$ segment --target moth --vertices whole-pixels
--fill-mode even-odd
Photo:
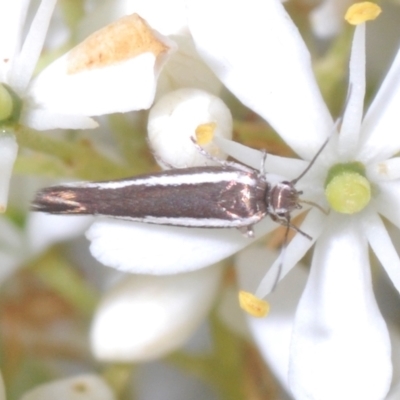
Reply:
[[[299,198],[302,192],[296,189],[296,184],[309,170],[328,142],[329,137],[315,155],[305,170],[296,178],[289,181],[285,180],[274,184],[268,181],[263,166],[259,171],[235,162],[217,160],[220,165],[176,169],[119,180],[96,182],[80,182],[48,187],[38,191],[32,203],[32,210],[54,214],[62,214],[75,215],[80,214],[97,215],[154,224],[202,228],[238,228],[249,237],[254,237],[253,226],[267,216],[279,223],[300,233],[311,240],[311,237],[291,223],[291,214],[293,210],[301,208]],[[199,151],[208,158],[214,158],[195,143]]]

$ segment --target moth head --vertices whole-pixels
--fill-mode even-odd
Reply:
[[[290,215],[293,210],[302,208],[299,202],[299,196],[303,193],[297,190],[292,182],[288,181],[282,181],[272,187],[268,196],[268,210],[269,214],[278,218],[279,219],[284,219],[288,220]]]

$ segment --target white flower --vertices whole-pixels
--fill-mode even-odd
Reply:
[[[171,0],[167,2],[158,0],[138,0],[134,1],[128,0],[107,0],[97,4],[83,21],[81,28],[84,36],[115,19],[134,13],[138,14],[148,22],[157,31],[173,40],[177,44],[177,49],[168,60],[158,80],[157,98],[171,91],[182,88],[198,88],[217,95],[222,87],[221,83],[210,69],[198,55],[187,25],[186,7],[185,0]]]
[[[156,102],[149,114],[147,130],[148,134],[148,140],[158,163],[163,169],[174,168],[185,168],[203,165],[216,165],[217,161],[206,158],[193,144],[192,139],[196,139],[207,153],[219,159],[226,158],[226,154],[223,154],[218,146],[214,144],[213,138],[220,137],[231,139],[232,135],[232,116],[229,109],[220,98],[199,89],[183,88],[169,93]]]
[[[29,1],[20,1],[0,4],[0,34],[2,38],[0,46],[0,125],[9,129],[0,131],[0,154],[2,174],[0,181],[0,210],[5,208],[10,174],[16,157],[17,147],[12,131],[17,123],[39,130],[58,128],[81,129],[94,128],[98,125],[90,116],[149,108],[153,102],[158,75],[167,57],[175,45],[171,41],[154,31],[137,15],[126,16],[92,35],[79,45],[52,63],[34,79],[33,74],[41,52],[56,0],[42,0],[30,26],[25,38],[21,41]]]
[[[399,228],[398,159],[392,157],[398,152],[400,145],[395,129],[400,129],[400,119],[397,111],[400,100],[398,72],[400,67],[400,53],[396,58],[389,73],[367,114],[362,121],[365,87],[365,25],[357,26],[354,39],[350,65],[350,79],[351,91],[339,135],[332,138],[326,150],[319,158],[312,169],[298,184],[298,189],[304,192],[304,198],[325,206],[325,180],[334,165],[340,164],[349,169],[350,162],[359,162],[365,169],[365,180],[372,188],[372,198],[360,212],[349,215],[331,210],[328,216],[315,209],[310,211],[301,228],[317,241],[309,278],[297,309],[290,350],[289,382],[296,399],[313,399],[354,398],[381,399],[388,392],[391,376],[390,343],[386,326],[377,306],[372,289],[367,244],[371,246],[396,288],[400,290],[400,261],[379,214],[383,215]],[[318,93],[309,66],[309,56],[300,38],[278,2],[262,2],[254,0],[249,7],[249,15],[245,15],[239,1],[231,6],[229,16],[213,2],[200,5],[192,1],[192,30],[197,44],[217,74],[236,96],[267,119],[294,150],[306,160],[310,160],[334,126]],[[313,243],[298,234],[287,249],[281,278],[300,260]],[[280,261],[277,260],[259,287],[258,296],[265,296],[273,287]],[[292,160],[285,160],[284,175],[291,180],[300,174]],[[238,19],[252,21],[244,33],[235,29]],[[266,167],[268,171],[279,171],[275,158],[269,157]],[[218,34],[218,22],[224,15],[224,36]],[[238,151],[231,155],[248,163],[252,162]],[[253,46],[249,51],[243,44],[251,37]],[[247,71],[248,65],[252,65],[250,77]],[[207,20],[207,30],[202,29]]]
[[[329,197],[330,214],[326,215],[314,207],[307,215],[301,229],[312,237],[312,242],[298,234],[287,248],[281,279],[301,259],[313,243],[317,241],[310,274],[299,304],[293,329],[290,353],[289,382],[296,399],[382,399],[388,391],[391,379],[390,341],[385,323],[379,311],[372,289],[368,253],[369,244],[397,289],[400,290],[400,261],[380,216],[384,216],[400,228],[399,161],[394,155],[400,150],[400,136],[396,132],[400,127],[399,53],[366,116],[362,121],[365,86],[365,27],[363,23],[357,27],[353,43],[350,70],[351,90],[339,135],[334,135],[314,166],[298,183],[304,199],[328,207],[325,191],[325,181],[329,172],[335,177],[342,175],[332,167],[340,163],[346,172],[357,176],[364,203],[357,212],[336,208],[337,193]],[[222,81],[240,100],[267,120],[303,160],[296,160],[267,156],[266,170],[294,179],[304,169],[333,129],[333,121],[322,99],[312,72],[309,54],[298,32],[279,1],[252,0],[245,3],[238,0],[230,3],[228,13],[224,1],[207,0],[202,2],[188,1],[189,25],[199,52]],[[124,223],[114,229],[90,231],[91,247],[102,248],[103,263],[112,261],[113,245],[119,251],[116,241],[123,229],[125,241],[141,249],[139,260],[120,263],[119,268],[160,274],[197,269],[221,259],[247,245],[249,241],[239,236],[237,232],[224,230],[215,231],[162,227]],[[225,151],[254,168],[259,168],[261,157],[260,153],[231,142],[218,140]],[[265,297],[273,287],[280,261],[277,260],[260,285],[257,295]],[[256,236],[273,229],[267,218],[256,227]],[[162,246],[162,262],[150,245]],[[107,247],[107,240],[113,240],[112,246]],[[347,200],[346,206],[354,203]]]
[[[289,392],[288,374],[291,357],[290,353],[292,334],[298,304],[307,281],[308,273],[304,265],[297,265],[268,298],[271,308],[267,318],[254,318],[247,314],[247,321],[260,352],[284,388]],[[269,251],[265,248],[252,246],[239,254],[235,262],[238,274],[240,288],[250,290],[256,285],[265,273],[265,265],[274,262],[278,253]],[[397,393],[392,394],[391,400],[398,399],[399,381],[399,371],[398,367],[399,359],[400,337],[397,326],[389,321],[388,326],[393,347],[392,358],[394,366],[393,383],[391,393],[395,391],[397,385]],[[348,374],[350,381],[359,376],[360,370],[356,368]],[[361,394],[366,390],[364,386],[370,382],[366,382],[357,388]],[[346,393],[343,389],[342,397],[346,398]],[[370,358],[370,352],[365,355]],[[387,312],[387,305],[383,305]]]
[[[33,72],[41,52],[43,44],[56,1],[52,0],[42,0],[21,48],[16,44],[11,47],[5,39],[4,48],[0,47],[2,62],[0,70],[1,81],[10,87],[23,101],[22,112],[19,122],[35,129],[70,128],[92,128],[98,125],[89,116],[149,108],[155,93],[156,80],[167,55],[174,44],[154,31],[137,15],[127,16],[95,33],[69,52],[52,63],[36,77],[32,79]],[[11,6],[4,6],[2,13],[6,18],[11,14],[19,17],[2,25],[3,33],[2,38],[20,38],[26,12],[23,8],[28,6],[30,2],[18,2]],[[137,79],[137,74],[141,75],[141,80]]]
[[[96,311],[91,329],[91,345],[94,355],[102,361],[123,362],[130,362],[147,361],[162,357],[184,345],[201,323],[209,312],[214,302],[222,276],[222,267],[217,265],[194,272],[169,276],[129,275],[124,277],[105,294]]]

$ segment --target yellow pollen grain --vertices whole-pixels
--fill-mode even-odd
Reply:
[[[216,122],[212,122],[208,123],[200,124],[195,131],[196,139],[197,143],[202,146],[205,145],[209,144],[213,139],[216,126]]]
[[[254,317],[260,318],[265,317],[268,313],[270,308],[269,304],[265,301],[258,298],[251,293],[243,291],[239,291],[239,303],[241,308],[248,313]]]
[[[151,52],[156,56],[168,50],[168,46],[161,41],[156,34],[140,16],[135,14],[124,17],[94,33],[69,52],[67,74],[72,74],[91,69],[107,66],[133,58],[144,53]]]
[[[356,3],[349,7],[344,17],[347,22],[352,25],[358,25],[367,21],[373,20],[377,18],[382,11],[380,7],[376,4],[371,2],[363,2],[359,3]]]

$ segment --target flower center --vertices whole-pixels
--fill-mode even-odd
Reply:
[[[0,83],[0,127],[12,125],[18,122],[21,112],[22,106],[22,102],[14,91],[8,86]]]
[[[359,162],[351,162],[353,163],[339,164],[334,165],[329,171],[325,183],[325,194],[329,204],[332,209],[340,213],[349,214],[357,213],[367,206],[371,197],[371,187],[369,182],[365,176],[365,167]]]

